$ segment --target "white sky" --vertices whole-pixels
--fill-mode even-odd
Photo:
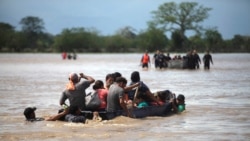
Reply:
[[[14,26],[19,30],[20,26],[19,21],[26,16],[35,16],[40,18],[44,21],[46,32],[54,34],[59,34],[65,28],[80,27],[97,29],[103,35],[111,35],[121,28],[129,26],[137,30],[138,32],[147,28],[147,22],[153,19],[151,12],[157,10],[160,5],[166,2],[170,2],[172,0],[0,0],[0,22],[8,23]],[[192,1],[197,2],[205,7],[209,7],[213,9],[209,13],[209,18],[205,20],[202,25],[206,28],[211,27],[217,27],[218,30],[222,35],[224,39],[231,39],[235,34],[246,35],[250,36],[250,0],[194,0]],[[173,0],[177,3],[183,2],[185,0]]]

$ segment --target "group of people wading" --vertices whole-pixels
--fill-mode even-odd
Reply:
[[[62,59],[65,60],[65,59],[72,60],[70,59],[76,60],[77,58],[77,56],[75,52],[71,53],[73,54],[69,53],[68,53],[64,51],[63,53],[62,51]]]
[[[182,60],[183,62],[182,70],[183,69],[199,69],[200,67],[201,62],[202,62],[196,50],[193,50],[189,52],[184,56],[182,58],[179,54],[177,57],[177,55],[172,58],[171,58],[169,53],[168,52],[166,56],[162,51],[157,50],[155,54],[153,56],[153,62],[156,69],[161,69],[170,67],[169,66],[169,62],[171,61],[178,60]],[[208,50],[207,50],[202,59],[204,64],[204,69],[210,70],[210,63],[214,64],[213,63],[212,57]],[[147,69],[151,63],[149,53],[148,55],[148,51],[146,51],[143,55],[141,59],[141,64],[142,68]]]
[[[64,91],[63,91],[59,100],[59,104],[65,109],[59,110],[58,114],[44,118],[37,118],[35,114],[36,107],[27,107],[24,111],[24,115],[27,121],[39,121],[43,120],[52,121],[59,120],[71,122],[88,123],[88,121],[100,121],[104,119],[112,119],[123,114],[121,113],[125,112],[127,117],[132,117],[129,108],[140,108],[148,106],[162,106],[168,103],[171,103],[172,111],[178,113],[185,111],[185,99],[184,95],[180,94],[177,97],[172,93],[168,90],[159,91],[152,93],[148,86],[141,80],[139,71],[135,71],[131,73],[131,83],[127,86],[127,79],[118,72],[107,74],[105,78],[105,83],[101,80],[96,80],[91,76],[80,73],[81,74],[73,73],[69,73],[69,80]],[[88,110],[86,102],[86,89],[90,87],[93,83],[93,93],[97,94],[100,101],[100,105],[91,110],[92,117],[90,119],[94,120],[88,120],[87,116],[83,114],[83,110]],[[105,117],[98,114],[104,112],[110,113]],[[66,103],[67,99],[69,103],[68,107]]]

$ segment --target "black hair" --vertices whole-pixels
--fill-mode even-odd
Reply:
[[[105,80],[108,80],[109,78],[113,78],[113,74],[107,74]]]
[[[183,94],[179,94],[177,97],[177,99],[184,102],[185,100],[185,96]]]
[[[35,109],[36,111],[36,107],[29,107],[25,108],[25,109],[23,113],[27,120],[29,120],[33,118],[35,117],[31,117],[31,114],[34,113]]]
[[[131,81],[134,82],[139,82],[140,80],[140,75],[138,71],[134,71],[133,73],[132,71],[131,77]]]
[[[162,92],[160,92],[159,91],[158,96],[160,99],[160,100],[164,101],[168,98],[167,97],[166,93]]]
[[[161,91],[157,92],[157,95],[162,101],[169,100],[172,98],[173,98],[174,94],[173,96],[172,93],[168,90],[163,90],[165,91]]]
[[[118,77],[116,80],[117,83],[123,82],[121,83],[127,84],[127,82],[126,78],[122,77]]]
[[[117,72],[114,72],[112,75],[115,82],[118,77],[122,77],[121,73]]]
[[[104,87],[104,85],[103,81],[99,80],[96,80],[94,85],[93,86],[94,91],[95,90],[100,89]]]

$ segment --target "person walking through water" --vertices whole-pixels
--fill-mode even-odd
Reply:
[[[153,63],[155,64],[155,68],[158,68],[159,66],[159,56],[160,52],[161,51],[157,50],[153,57]]]
[[[64,61],[67,57],[67,54],[64,50],[62,53],[62,58]]]
[[[206,51],[206,53],[203,58],[204,65],[204,69],[208,69],[209,71],[210,67],[210,62],[213,64],[212,56],[210,55],[209,51]]]
[[[150,56],[148,55],[148,51],[146,51],[142,57],[141,60],[142,67],[144,70],[144,68],[148,69],[148,64],[150,64]]]
[[[196,50],[193,50],[193,56],[195,64],[195,69],[199,69],[199,65],[201,62],[200,58]]]

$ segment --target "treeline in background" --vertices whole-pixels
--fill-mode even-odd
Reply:
[[[213,9],[204,7],[195,2],[183,2],[179,4],[172,2],[161,4],[156,11],[150,12],[153,16],[152,20],[147,23],[148,25],[147,29],[138,32],[133,27],[127,26],[117,30],[113,35],[101,35],[97,29],[80,27],[66,28],[62,30],[60,34],[54,35],[44,32],[45,30],[43,19],[39,18],[40,17],[29,16],[22,18],[19,23],[22,28],[20,31],[15,30],[15,27],[8,23],[0,22],[0,52],[63,52],[61,51],[70,52],[76,52],[80,53],[83,52],[100,53],[104,52],[113,53],[125,52],[129,53],[134,52],[143,52],[146,50],[153,52],[159,50],[166,52],[186,52],[195,49],[202,53],[206,50],[209,50],[213,52],[250,52],[250,36],[236,35],[231,39],[224,40],[216,27],[205,29],[202,25],[209,15],[209,11]],[[193,36],[186,37],[186,31],[191,31],[195,33]],[[166,37],[168,32],[171,37]]]

